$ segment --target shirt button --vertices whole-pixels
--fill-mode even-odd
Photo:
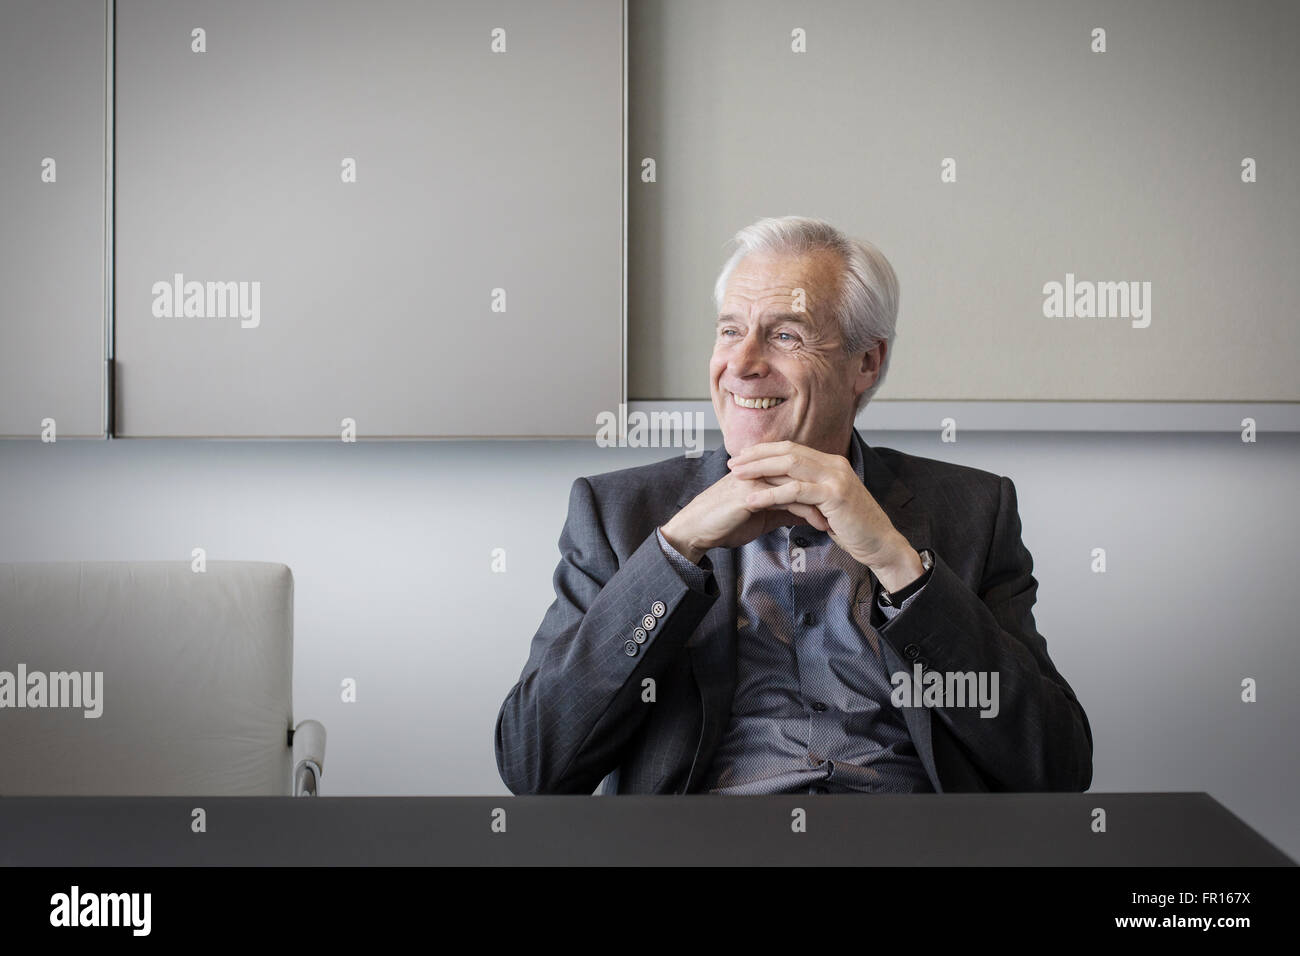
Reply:
[[[903,650],[904,656],[909,660],[915,661],[920,654],[920,649],[918,645],[914,644],[907,644]]]
[[[666,612],[666,605],[661,601],[655,601],[651,607],[651,614],[656,618],[663,617]]]
[[[638,627],[633,630],[633,639],[636,643],[640,644],[645,642],[647,638],[647,632],[642,628]]]
[[[816,624],[817,620],[816,615],[811,612],[805,612],[802,617],[802,624],[805,626],[812,626]]]
[[[657,619],[652,615],[647,614],[641,619],[641,626],[647,631],[653,630],[657,623]]]
[[[638,644],[633,641],[627,641],[624,646],[625,653],[629,656],[635,656],[638,649]]]
[[[818,701],[812,703],[812,709],[818,712],[822,712],[827,710],[827,706],[825,703]]]
[[[793,539],[793,543],[798,547],[803,548],[807,547],[809,543],[808,539],[802,536],[797,536]]]

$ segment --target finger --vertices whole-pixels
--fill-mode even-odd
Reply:
[[[784,526],[796,526],[803,523],[803,519],[786,510],[774,510],[765,511],[765,532]]]
[[[803,518],[806,523],[823,532],[829,532],[830,526],[824,515],[815,507],[798,503],[793,503],[786,506],[786,510]]]
[[[794,514],[801,515],[804,520],[820,531],[831,532],[831,524],[819,510],[810,505],[799,505],[787,505],[787,510],[794,511]]]
[[[811,505],[819,505],[827,499],[826,490],[817,484],[798,480],[793,480],[774,487],[750,492],[745,501],[745,505],[749,510],[766,509],[785,506],[795,502]]]
[[[825,466],[819,461],[794,454],[767,457],[735,465],[732,469],[732,474],[739,478],[753,478],[783,476],[810,481],[823,481],[828,476]]]
[[[789,511],[777,511],[775,509],[766,513],[771,516],[770,521],[773,527],[779,528],[784,527],[793,527],[797,524],[803,524],[803,519]]]
[[[744,449],[739,454],[728,459],[729,467],[756,459],[773,455],[788,454],[807,447],[791,441],[757,443]]]

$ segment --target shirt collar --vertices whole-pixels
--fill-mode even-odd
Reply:
[[[850,450],[849,461],[855,472],[865,485],[865,474],[864,459],[861,448],[861,444],[855,429],[850,436]]]

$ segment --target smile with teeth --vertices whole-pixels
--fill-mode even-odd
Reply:
[[[784,402],[785,398],[772,397],[764,398],[744,398],[733,393],[733,397],[734,403],[742,407],[756,409],[764,409],[773,407]]]

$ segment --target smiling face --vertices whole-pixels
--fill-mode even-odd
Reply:
[[[887,346],[881,343],[867,353],[845,354],[839,324],[832,311],[842,266],[839,256],[824,250],[800,255],[757,253],[742,258],[729,277],[718,321],[710,371],[712,399],[728,453],[734,456],[752,444],[790,440],[830,454],[847,455],[857,397],[874,383]],[[796,290],[804,290],[803,311],[799,310]]]

